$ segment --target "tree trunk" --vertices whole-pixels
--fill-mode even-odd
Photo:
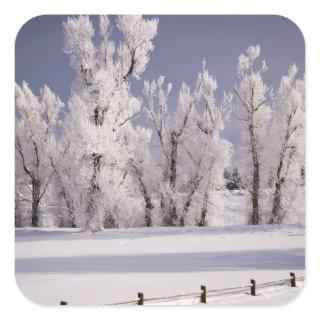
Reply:
[[[116,220],[112,212],[107,212],[104,220],[104,227],[109,229],[113,229],[118,227],[116,223]]]
[[[281,177],[284,163],[284,150],[283,151],[282,149],[280,159],[277,170],[275,185],[275,191],[273,199],[272,209],[271,214],[271,218],[268,222],[268,224],[278,224],[283,222],[283,218],[284,218],[281,213],[281,206],[282,190],[282,186],[285,180],[285,178]],[[285,149],[285,144],[283,148],[284,149]]]
[[[59,182],[61,186],[62,190],[62,196],[65,202],[68,212],[68,220],[65,226],[68,227],[75,228],[77,227],[76,223],[75,214],[75,207],[73,201],[70,196],[69,196],[61,178],[61,177],[55,165],[54,164],[52,158],[51,160],[51,164]]]
[[[160,195],[160,207],[162,212],[163,218],[163,219],[164,226],[168,226],[166,224],[166,218],[168,213],[167,210],[167,206],[165,200],[164,194],[162,192]]]
[[[165,220],[165,225],[171,227],[178,226],[178,220],[177,209],[175,200],[171,197],[169,201],[169,205],[168,214]]]
[[[65,188],[63,186],[63,195],[66,205],[68,212],[68,221],[67,223],[68,227],[75,228],[77,227],[76,223],[75,214],[75,208],[73,204],[73,201],[68,198]]]
[[[199,227],[203,227],[208,226],[207,218],[208,206],[208,202],[209,196],[207,191],[204,196],[204,200],[201,212],[200,220],[197,223],[197,224]]]
[[[19,206],[17,202],[17,199],[15,202],[15,226],[16,228],[20,228],[23,227],[23,221],[21,211]]]
[[[191,205],[193,196],[197,189],[199,185],[202,178],[198,178],[198,173],[193,181],[190,191],[187,197],[187,199],[184,205],[183,211],[183,215],[180,217],[179,226],[184,226],[185,224],[185,217],[188,213],[189,209]]]
[[[41,185],[39,180],[35,179],[32,182],[32,219],[31,223],[32,227],[40,227],[40,205],[39,207],[41,197],[40,193]]]
[[[260,180],[259,176],[260,172],[259,168],[259,164],[257,161],[254,165],[254,170],[252,188],[252,212],[249,223],[253,225],[257,225],[260,223],[261,217],[260,219],[259,206],[259,196]]]
[[[271,218],[268,223],[269,224],[279,224],[283,222],[283,217],[281,214],[281,202],[282,184],[281,182],[277,182],[276,185],[275,192],[273,200],[272,210],[271,214]]]
[[[103,228],[103,214],[99,205],[99,201],[97,201],[100,196],[100,186],[98,185],[97,178],[100,168],[101,161],[102,155],[100,154],[94,153],[92,154],[93,168],[93,172],[91,180],[91,184],[89,192],[88,218],[88,225],[91,231],[94,232],[101,231]]]
[[[285,215],[281,212],[282,210],[281,202],[282,198],[282,187],[285,181],[285,174],[283,174],[284,160],[287,149],[289,139],[291,134],[290,131],[291,126],[292,118],[296,110],[295,108],[289,116],[287,122],[287,128],[286,132],[282,146],[280,156],[280,160],[278,164],[275,185],[275,193],[274,193],[272,209],[271,214],[271,218],[267,224],[278,224],[282,223]],[[288,161],[288,166],[290,165],[290,161],[293,153],[290,153]]]
[[[251,122],[249,127],[250,135],[251,152],[252,156],[253,166],[253,173],[252,190],[251,194],[252,206],[252,210],[251,215],[249,220],[249,224],[256,225],[260,224],[261,220],[259,210],[259,200],[260,178],[260,165],[259,161],[258,156],[256,141],[253,125],[253,119],[251,119]]]
[[[177,149],[178,147],[177,136],[175,132],[171,132],[171,146],[170,165],[170,169],[169,178],[171,190],[172,194],[170,195],[168,213],[167,217],[165,217],[165,224],[168,226],[178,226],[178,219],[176,202],[173,196],[175,192],[176,181],[177,159]]]
[[[152,225],[152,221],[151,214],[153,207],[153,206],[150,201],[146,202],[145,213],[145,223],[147,227],[151,227]]]
[[[152,204],[150,195],[149,194],[146,186],[142,179],[142,172],[134,164],[133,166],[134,170],[138,178],[138,179],[140,186],[140,190],[144,198],[145,202],[145,224],[147,227],[151,227],[152,225],[152,219],[151,214],[154,207]]]

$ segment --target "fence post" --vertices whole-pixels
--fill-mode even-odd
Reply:
[[[202,285],[201,286],[201,291],[202,289],[201,296],[201,303],[207,304],[206,303],[206,286]]]
[[[251,288],[251,295],[254,296],[256,295],[256,281],[253,279],[250,280],[250,281],[252,285]]]
[[[143,305],[144,303],[144,297],[143,293],[139,292],[138,293],[138,305]]]
[[[290,283],[291,287],[296,287],[296,278],[295,273],[291,272],[290,273],[290,278],[291,276]]]
[[[65,301],[60,301],[60,305],[67,305],[67,302]]]

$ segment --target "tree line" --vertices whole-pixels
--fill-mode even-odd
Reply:
[[[297,78],[298,68],[293,63],[287,74],[282,77],[278,88],[274,90],[264,82],[264,74],[269,68],[260,58],[260,46],[250,46],[245,54],[240,54],[237,71],[238,81],[229,93],[223,93],[221,99],[216,99],[218,86],[216,77],[208,70],[204,59],[194,86],[183,82],[178,92],[177,101],[169,106],[169,97],[173,88],[163,75],[153,80],[144,80],[143,98],[134,96],[130,84],[142,77],[154,47],[154,40],[157,34],[158,19],[146,19],[141,16],[118,16],[113,24],[107,16],[100,16],[98,31],[88,16],[68,17],[63,24],[64,49],[75,76],[67,106],[45,84],[36,96],[26,82],[16,85],[16,226],[42,226],[43,213],[50,204],[56,204],[55,223],[61,227],[85,227],[94,232],[107,228],[198,225],[205,226],[214,223],[214,215],[223,207],[223,190],[243,189],[249,194],[248,224],[284,223],[289,215],[293,215],[296,193],[303,192],[302,175],[304,168],[304,79]],[[237,147],[220,135],[231,115],[237,119],[241,141]],[[134,121],[142,112],[148,117],[151,129],[136,125]],[[231,174],[227,173],[235,151],[239,156],[238,168]],[[121,40],[113,39],[111,30],[115,27],[122,33]],[[151,150],[152,135],[157,144],[156,151]]]

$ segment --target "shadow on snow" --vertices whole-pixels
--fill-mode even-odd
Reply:
[[[260,250],[221,252],[170,253],[165,253],[121,255],[100,255],[65,257],[56,257],[22,258],[16,259],[16,273],[71,274],[115,273],[163,273],[196,272],[232,270],[303,270],[305,266],[304,248],[296,248],[298,249],[278,250]]]

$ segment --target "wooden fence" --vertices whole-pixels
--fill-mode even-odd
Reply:
[[[266,286],[274,285],[283,283],[283,284],[287,283],[291,287],[296,287],[296,282],[299,281],[304,280],[304,277],[296,277],[295,273],[290,272],[290,278],[277,280],[273,281],[265,282],[257,284],[254,279],[250,279],[250,285],[245,285],[241,286],[224,288],[220,289],[209,289],[209,291],[205,285],[200,286],[201,291],[199,292],[187,293],[168,296],[158,297],[154,297],[146,298],[142,292],[138,292],[137,299],[107,304],[106,305],[114,306],[119,305],[144,305],[144,302],[168,300],[186,298],[191,297],[195,297],[199,296],[199,301],[202,305],[207,303],[207,293],[214,293],[225,292],[242,289],[247,289],[253,297],[257,295],[257,289]],[[68,305],[68,301],[60,301],[60,305]]]

